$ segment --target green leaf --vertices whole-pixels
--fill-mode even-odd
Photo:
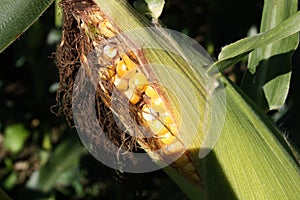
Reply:
[[[282,74],[277,76],[268,82],[263,85],[262,87],[264,94],[264,96],[256,97],[255,99],[257,104],[261,104],[261,106],[265,105],[263,100],[267,99],[268,105],[267,109],[270,110],[280,109],[283,105],[285,102],[289,89],[289,85],[291,76],[291,72],[287,72],[289,73]],[[257,87],[256,91],[261,89],[261,87]],[[261,78],[257,77],[258,79],[262,79],[265,77]],[[245,87],[250,87],[249,85]],[[249,91],[248,89],[247,92]],[[250,94],[249,92],[248,95]]]
[[[227,193],[232,192],[237,199],[296,199],[300,194],[298,187],[300,183],[300,171],[291,154],[279,131],[270,120],[242,91],[227,80],[223,79],[226,85],[227,100],[226,121],[219,140],[212,153],[204,159],[205,166],[203,172],[206,176],[205,180],[209,181],[208,194],[214,199],[234,199]],[[216,176],[217,167],[223,176],[219,175],[217,179]]]
[[[300,11],[299,11],[278,25],[271,29],[265,32],[252,36],[242,39],[236,42],[224,47],[219,55],[218,61],[213,64],[209,69],[208,73],[213,73],[217,69],[221,72],[236,63],[242,59],[241,55],[245,55],[255,49],[262,47],[290,36],[300,31]],[[239,59],[236,58],[239,57]]]
[[[3,187],[8,190],[12,189],[16,184],[18,179],[17,173],[16,172],[12,172],[3,182]]]
[[[78,164],[80,157],[85,151],[78,141],[74,139],[70,139],[62,143],[57,147],[49,159],[47,164],[37,171],[35,171],[26,184],[26,188],[27,187],[31,189],[38,190],[45,192],[49,192],[60,181],[65,183],[65,177],[63,177],[63,174],[68,174],[73,173],[78,166]]]
[[[5,128],[4,133],[4,144],[5,148],[15,154],[19,152],[23,147],[26,140],[29,136],[30,134],[28,130],[22,125],[24,124],[12,124]]]
[[[151,12],[151,16],[156,19],[158,19],[160,16],[163,10],[165,2],[165,0],[145,0],[148,5],[148,7]]]
[[[298,44],[298,34],[293,35],[263,47],[255,49],[249,56],[248,66],[248,70],[244,77],[241,87],[251,98],[265,110],[271,110],[280,109],[285,102],[288,93],[291,74],[291,57]],[[286,1],[282,0],[277,1],[275,5],[273,1],[265,1],[261,26],[261,32],[267,31],[282,22],[297,11],[297,0]]]
[[[134,1],[134,5],[137,10],[143,14],[148,15],[152,17],[156,20],[159,18],[163,10],[165,2],[165,0],[139,0],[135,2]]]
[[[50,6],[53,0],[20,0],[16,1],[6,0],[1,0],[0,5],[0,53],[23,33],[27,29],[28,29],[33,22],[37,20],[40,15]]]

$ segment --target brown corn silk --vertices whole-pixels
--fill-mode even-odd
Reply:
[[[72,123],[72,92],[77,72],[81,66],[92,77],[96,77],[99,81],[96,92],[96,109],[100,126],[111,141],[116,145],[128,151],[136,150],[137,145],[141,147],[159,162],[166,160],[175,153],[184,152],[171,166],[176,169],[179,173],[188,178],[197,185],[202,186],[202,180],[195,167],[189,151],[185,149],[184,144],[178,136],[178,122],[171,109],[173,104],[169,102],[163,88],[151,81],[154,75],[149,68],[140,68],[139,66],[147,64],[147,61],[142,50],[131,51],[131,47],[135,45],[129,41],[125,44],[118,39],[113,38],[118,34],[123,32],[92,0],[83,1],[79,0],[63,0],[61,4],[64,16],[63,34],[61,43],[56,53],[56,60],[60,75],[60,87],[57,93],[58,113],[66,115],[68,121]],[[122,108],[122,106],[130,108],[130,115],[135,124],[141,125],[129,130],[135,132],[136,137],[130,136],[118,126],[113,116],[111,109],[112,109],[111,100],[113,92],[117,92],[120,101],[118,101],[119,108],[114,112],[125,126],[133,123],[123,118],[128,110]],[[91,63],[97,63],[101,66],[96,73],[92,70]],[[151,152],[158,149],[164,149],[163,154],[157,155],[151,155]],[[89,135],[88,129],[86,133],[88,137],[92,137],[96,145],[100,143],[95,135]],[[88,115],[85,120],[78,123],[91,123]],[[87,58],[87,55],[93,55],[92,58]],[[152,137],[143,138],[146,136],[152,135]],[[89,91],[80,91],[84,93]],[[93,53],[94,49],[98,50]]]

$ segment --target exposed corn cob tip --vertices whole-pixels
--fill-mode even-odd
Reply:
[[[99,85],[106,98],[104,101],[108,107],[112,106],[106,100],[111,98],[112,93],[116,90],[126,98],[130,107],[132,107],[133,115],[136,116],[136,124],[145,127],[151,134],[144,135],[151,135],[159,148],[162,149],[162,155],[160,155],[162,159],[170,157],[171,158],[175,155],[181,155],[171,166],[178,170],[181,174],[189,178],[196,183],[202,185],[202,181],[200,176],[197,172],[190,155],[190,152],[186,150],[186,146],[181,139],[180,126],[174,118],[167,105],[169,105],[163,94],[164,90],[157,82],[153,82],[145,72],[140,66],[143,65],[140,61],[145,59],[142,52],[132,51],[129,45],[130,41],[125,42],[116,37],[121,32],[115,24],[91,1],[87,1],[92,5],[90,10],[79,9],[74,12],[81,34],[85,34],[90,40],[95,50],[96,64],[99,66],[98,71]],[[144,138],[140,138],[141,144],[146,145]],[[151,144],[147,144],[150,146],[142,146],[145,148],[150,148]],[[86,60],[80,60],[88,65]],[[77,4],[80,1],[76,0]]]

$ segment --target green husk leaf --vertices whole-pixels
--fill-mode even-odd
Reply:
[[[280,109],[285,102],[288,93],[291,75],[291,57],[298,44],[298,40],[299,34],[295,34],[286,38],[254,50],[249,56],[248,66],[248,70],[244,77],[241,87],[251,98],[265,110],[271,110]],[[283,22],[286,19],[297,11],[298,0],[288,1],[280,0],[275,5],[273,1],[265,1],[261,26],[260,31],[264,32]]]
[[[245,38],[224,47],[218,57],[218,61],[213,64],[210,68],[209,73],[213,73],[216,68],[221,72],[241,60],[242,57],[239,56],[244,55],[256,49],[262,47],[290,36],[300,31],[300,23],[299,25],[300,17],[300,11],[297,12],[290,17],[278,25],[271,29],[265,32],[252,36]],[[240,59],[237,59],[238,56]]]
[[[27,29],[35,22],[38,18],[51,4],[54,0],[21,0],[17,1],[5,0],[0,1],[0,53],[14,41]]]
[[[204,160],[207,178],[206,180],[210,182],[210,186],[216,185],[213,187],[209,187],[208,195],[212,195],[211,199],[232,199],[232,196],[226,194],[226,190],[232,191],[237,199],[297,199],[300,193],[297,187],[300,175],[299,168],[290,152],[286,152],[288,148],[283,140],[282,135],[270,120],[241,90],[234,86],[228,81],[223,79],[226,85],[227,102],[226,119],[225,125],[219,140],[212,153],[207,156]],[[224,175],[223,180],[229,185],[222,194],[217,187],[222,187],[219,179],[215,177],[214,168],[221,168],[222,174]]]

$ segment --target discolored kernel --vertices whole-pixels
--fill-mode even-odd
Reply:
[[[115,75],[115,71],[113,66],[110,66],[106,68],[104,67],[100,67],[98,73],[99,73],[99,77],[102,79],[106,80],[110,79]]]
[[[151,121],[155,119],[156,119],[155,114],[154,116],[153,109],[152,111],[148,105],[144,105],[142,108],[142,115],[143,119],[147,121]]]
[[[109,57],[110,58],[114,58],[117,54],[117,50],[109,45],[105,45],[107,46],[104,46],[103,50],[105,55]]]
[[[110,78],[109,75],[108,70],[105,68],[99,68],[99,69],[98,73],[100,78],[106,80],[108,80]]]
[[[149,125],[149,121],[145,120],[143,117],[143,113],[142,112],[138,112],[137,115],[138,115],[139,123],[140,124],[145,127],[148,127]]]

